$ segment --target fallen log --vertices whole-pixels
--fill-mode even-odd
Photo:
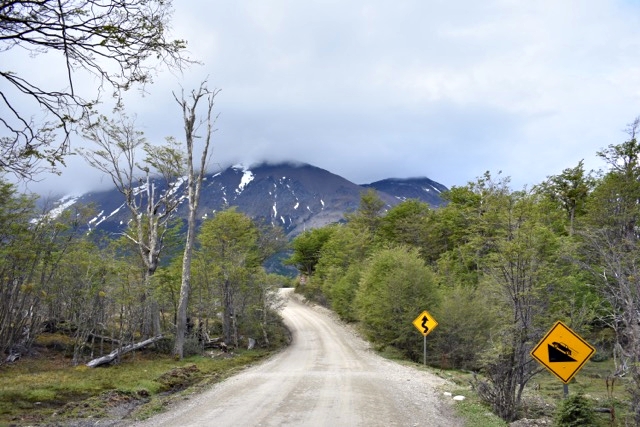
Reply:
[[[6,358],[6,362],[11,363],[15,362],[17,360],[21,357],[21,354],[19,353],[13,353],[13,352],[9,354],[10,355]]]
[[[129,352],[139,349],[156,342],[163,338],[163,334],[137,343],[130,344],[119,349],[113,351],[107,355],[94,359],[87,363],[86,366],[93,368],[105,364],[109,363],[113,361],[120,356]]]

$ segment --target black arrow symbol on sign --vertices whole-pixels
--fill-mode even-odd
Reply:
[[[423,333],[425,333],[426,334],[429,330],[428,326],[426,324],[428,321],[428,319],[426,315],[424,316],[423,316],[421,325],[424,329]]]

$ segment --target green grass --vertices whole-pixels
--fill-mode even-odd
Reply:
[[[613,408],[615,412],[615,420],[607,413],[596,414],[600,427],[625,426],[625,421],[629,416],[629,395],[627,389],[629,378],[616,378],[614,383],[607,379],[615,369],[612,359],[597,362],[588,361],[569,384],[569,394],[583,393],[592,403],[593,407],[602,408]],[[455,403],[456,413],[465,420],[467,427],[503,427],[509,425],[491,412],[491,408],[481,400],[477,394],[470,387],[472,376],[471,372],[425,367],[421,364],[408,361],[400,352],[392,348],[387,347],[378,349],[378,354],[388,359],[420,369],[425,369],[454,383],[453,389],[441,390],[465,396],[466,400]],[[545,369],[527,383],[523,396],[523,417],[533,419],[544,417],[553,418],[556,407],[562,400],[564,396],[563,383],[554,375]]]
[[[191,390],[217,382],[271,354],[265,350],[239,351],[232,357],[215,358],[198,356],[189,357],[177,362],[171,357],[148,353],[137,353],[124,358],[120,364],[108,367],[88,368],[84,366],[70,367],[70,360],[49,352],[46,356],[30,359],[24,359],[15,364],[0,367],[0,426],[11,425],[32,424],[53,417],[104,417],[109,415],[109,408],[121,403],[144,404],[138,408],[139,418],[157,411],[167,404],[169,392],[178,393],[186,389]]]
[[[612,359],[599,362],[588,361],[569,384],[569,395],[581,393],[591,401],[594,407],[605,408],[615,408],[615,419],[613,425],[610,414],[596,414],[601,426],[625,425],[624,419],[629,416],[629,395],[626,389],[630,380],[626,378],[616,378],[613,384],[609,376],[614,370],[614,365]],[[537,388],[540,395],[547,401],[557,404],[563,397],[563,383],[546,370],[532,380],[531,388]]]
[[[612,388],[610,379],[607,387],[607,377],[614,369],[612,359],[601,362],[588,362],[569,384],[569,394],[582,393],[591,401],[594,407],[605,408],[614,408],[616,416],[612,424],[611,414],[603,413],[596,414],[600,426],[625,426],[625,417],[629,417],[628,408],[628,402],[629,396],[626,390],[628,380],[617,378]],[[523,396],[523,417],[535,419],[542,417],[552,418],[555,412],[556,407],[564,398],[563,384],[559,379],[545,369],[528,383]],[[467,421],[467,426],[506,426],[507,424],[491,413],[491,409],[481,401],[475,392],[469,388],[473,374],[454,370],[441,370],[431,368],[432,372],[451,381],[458,386],[459,390],[448,390],[467,397],[466,401],[456,403],[456,409],[459,415]]]
[[[505,427],[509,425],[506,422],[493,413],[489,407],[478,399],[477,396],[468,394],[468,389],[463,390],[453,390],[453,395],[463,395],[467,398],[463,401],[455,402],[455,410],[456,414],[465,420],[465,427]]]

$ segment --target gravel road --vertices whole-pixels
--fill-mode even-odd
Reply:
[[[437,387],[445,384],[445,380],[431,374],[394,363],[380,357],[368,349],[368,345],[347,327],[339,322],[325,309],[302,302],[290,292],[284,292],[287,302],[282,314],[293,335],[293,342],[287,349],[266,361],[218,384],[211,389],[178,404],[169,411],[134,425],[139,426],[352,426],[441,426],[452,427],[464,425],[452,413],[452,402],[443,400]]]

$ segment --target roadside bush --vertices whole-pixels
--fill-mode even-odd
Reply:
[[[174,337],[172,336],[165,336],[154,344],[156,349],[158,353],[168,355],[172,353],[174,344]]]
[[[395,347],[414,360],[419,360],[422,356],[422,339],[411,324],[417,315],[428,307],[435,308],[438,302],[436,291],[434,273],[421,259],[417,250],[402,246],[380,250],[372,255],[363,272],[355,298],[355,306],[360,320],[366,334],[373,343],[383,347],[389,345]]]
[[[302,295],[307,299],[311,301],[315,302],[323,306],[328,306],[328,302],[327,298],[324,294],[320,285],[317,280],[310,276],[304,284],[298,284],[294,291]]]
[[[203,350],[202,347],[202,343],[196,338],[189,337],[185,339],[183,351],[184,357],[202,354]]]
[[[478,370],[481,364],[479,357],[487,348],[490,339],[490,335],[496,322],[495,316],[492,311],[487,308],[491,306],[484,294],[476,289],[468,286],[456,286],[442,291],[442,299],[439,306],[431,312],[437,320],[439,325],[436,331],[430,335],[427,341],[429,345],[428,354],[432,355],[431,363],[438,364],[444,369],[452,368],[459,369]]]
[[[558,406],[555,416],[555,426],[560,427],[584,427],[597,426],[595,415],[595,413],[588,399],[583,394],[576,394],[568,397]]]
[[[335,283],[331,289],[331,297],[332,309],[344,320],[350,322],[358,320],[354,305],[354,301],[359,282],[361,275],[361,265],[359,262],[358,264],[352,265],[343,276]]]

